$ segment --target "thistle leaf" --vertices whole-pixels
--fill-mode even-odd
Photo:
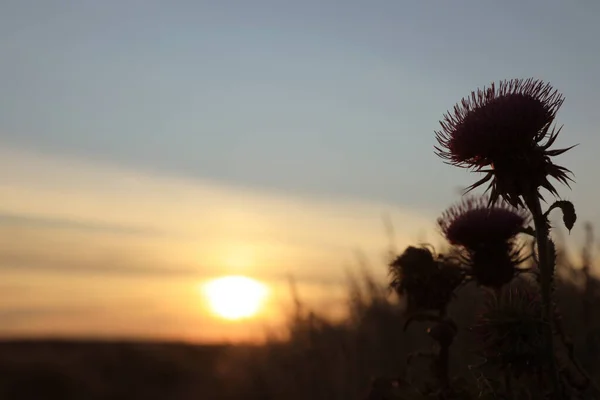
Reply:
[[[567,230],[571,231],[576,221],[577,217],[574,205],[570,201],[564,200],[559,200],[554,203],[545,213],[545,217],[548,218],[549,213],[556,208],[560,208],[563,213],[563,221]]]

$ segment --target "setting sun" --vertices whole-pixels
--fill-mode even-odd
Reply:
[[[268,293],[267,287],[258,281],[244,276],[224,276],[210,281],[203,285],[202,290],[207,299],[212,312],[225,319],[232,320],[237,320],[251,317],[257,314],[261,307],[264,300]]]

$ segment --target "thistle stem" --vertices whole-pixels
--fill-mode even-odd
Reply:
[[[542,317],[546,324],[545,332],[547,349],[546,350],[550,359],[549,365],[550,369],[550,377],[552,382],[553,390],[555,395],[561,396],[560,379],[555,356],[553,332],[553,319],[551,292],[552,294],[552,279],[555,266],[550,262],[548,242],[549,236],[548,222],[542,211],[537,189],[533,194],[526,199],[527,204],[532,214],[535,226],[538,251],[541,291],[543,304],[542,311]]]

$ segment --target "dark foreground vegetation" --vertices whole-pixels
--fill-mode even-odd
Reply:
[[[50,400],[89,399],[216,399],[221,398],[225,381],[218,377],[218,361],[226,352],[226,347],[162,343],[109,342],[46,340],[8,341],[0,343],[0,399],[46,399]]]

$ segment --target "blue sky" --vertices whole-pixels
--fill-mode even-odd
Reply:
[[[301,215],[305,199],[315,221],[336,208],[315,205],[320,201],[368,203],[372,205],[351,230],[352,211],[343,211],[331,221],[349,227],[334,233],[348,232],[353,246],[361,243],[359,233],[367,216],[380,225],[377,212],[395,208],[433,219],[458,197],[457,191],[475,179],[466,172],[446,165],[433,154],[434,134],[444,113],[476,88],[501,79],[535,77],[551,82],[567,99],[557,119],[565,125],[557,146],[581,144],[558,160],[575,172],[577,182],[572,191],[562,187],[558,190],[576,203],[580,217],[600,223],[596,171],[600,166],[597,155],[599,145],[597,120],[600,61],[600,3],[589,1],[384,1],[140,1],[48,1],[4,0],[0,6],[0,143],[5,154],[25,155],[4,160],[4,180],[0,182],[0,225],[30,224],[35,216],[41,228],[82,226],[95,216],[95,226],[140,232],[147,229],[163,230],[148,217],[135,219],[123,211],[121,220],[99,212],[92,200],[101,197],[109,204],[121,193],[120,202],[132,201],[126,183],[100,184],[66,169],[48,167],[66,160],[114,170],[189,182],[207,182],[231,194],[241,204],[260,204],[256,198],[247,202],[244,192],[293,198],[296,215]],[[68,209],[59,208],[60,199],[44,212],[10,196],[18,180],[21,195],[29,197],[96,185],[97,194]],[[208,193],[165,184],[159,188],[171,187],[174,204],[184,195],[206,197]],[[150,213],[167,209],[167,193],[160,193],[162,203],[142,204]],[[284,231],[285,205],[278,209],[277,237]],[[29,160],[39,156],[45,160],[35,172]],[[269,208],[255,207],[247,215],[269,214]],[[135,201],[149,198],[140,191]],[[303,241],[317,240],[304,233]],[[187,221],[183,212],[175,220]]]
[[[568,97],[559,120],[566,124],[563,142],[584,144],[565,159],[577,174],[585,179],[584,165],[593,160],[597,80],[600,28],[595,24],[600,6],[592,2],[572,3],[557,1],[531,2],[487,2],[473,1],[433,2],[411,1],[340,2],[240,1],[198,2],[124,1],[38,2],[4,1],[0,18],[0,84],[3,94],[0,105],[0,139],[5,144],[59,154],[70,154],[147,169],[220,180],[239,185],[311,194],[383,199],[410,205],[439,207],[455,194],[454,186],[467,182],[466,175],[438,162],[432,152],[433,133],[443,113],[476,87],[503,78],[536,76],[551,82]]]

